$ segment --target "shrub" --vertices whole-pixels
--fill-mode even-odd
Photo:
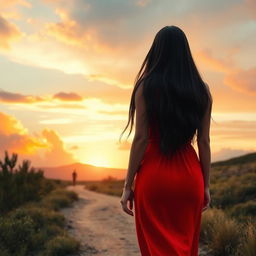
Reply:
[[[50,192],[54,187],[53,182],[45,179],[42,170],[36,170],[32,167],[30,167],[31,162],[28,160],[24,160],[21,165],[15,168],[18,158],[17,154],[13,154],[11,158],[9,156],[7,151],[5,151],[5,155],[4,162],[0,161],[0,213],[5,213],[27,202],[32,201],[39,201],[42,197],[44,195]]]
[[[205,243],[212,240],[213,239],[214,231],[214,226],[216,222],[219,223],[223,222],[225,218],[225,213],[220,209],[213,208],[209,208],[208,210],[202,213],[201,229],[200,236],[200,240]]]
[[[63,189],[58,189],[53,191],[42,200],[42,204],[45,206],[54,210],[57,210],[61,208],[70,206],[72,203],[74,201],[78,199],[78,197],[76,193],[72,191],[70,191]]]
[[[10,159],[6,150],[4,162],[0,161],[0,214],[4,213],[0,219],[0,256],[38,256],[65,255],[69,253],[77,251],[80,244],[70,237],[64,229],[66,223],[63,215],[55,211],[62,207],[70,206],[73,201],[78,199],[77,193],[58,188],[66,184],[56,180],[49,180],[45,179],[41,170],[37,171],[30,167],[30,161],[26,160],[16,169],[17,154],[13,154]]]
[[[61,254],[53,254],[57,251],[61,252],[61,248],[57,247],[62,245],[58,238],[55,242],[55,237],[64,237],[68,244],[64,246],[63,251],[64,252],[72,249],[72,251],[77,250],[78,242],[68,236],[64,229],[65,223],[66,225],[64,216],[50,208],[49,210],[40,204],[32,204],[18,208],[10,212],[0,219],[0,255],[4,255],[9,256],[13,255],[18,256],[25,256],[42,254],[43,255],[63,255]],[[71,200],[75,195],[63,192],[62,197],[64,198],[66,193],[67,200]],[[51,254],[43,254],[46,249],[51,250]],[[53,241],[51,245],[48,249],[48,242]],[[72,247],[73,244],[76,244],[76,247]],[[60,194],[59,190],[56,194]]]
[[[238,251],[237,255],[242,256],[255,256],[256,254],[256,227],[254,223],[254,226],[252,221],[250,220],[243,224],[243,228],[244,232],[243,231],[242,241]]]
[[[46,245],[46,255],[49,256],[64,256],[69,254],[74,253],[78,250],[79,246],[79,242],[66,235],[59,235],[61,236],[57,236],[50,240]]]
[[[235,217],[238,219],[242,220],[247,219],[244,217],[252,216],[256,217],[256,201],[252,200],[250,200],[244,203],[241,203],[237,204],[231,208],[229,212],[230,216]]]
[[[44,208],[42,207],[31,206],[29,207],[25,207],[19,208],[10,213],[10,216],[15,219],[21,219],[25,217],[25,216],[29,216],[34,222],[36,224],[36,228],[40,229],[41,228],[45,227],[47,225],[56,225],[62,227],[64,227],[65,223],[65,219],[63,215],[53,210]]]
[[[236,252],[240,242],[241,232],[239,224],[235,220],[228,218],[222,210],[218,209],[210,209],[204,213],[202,218],[201,233],[201,238],[203,242],[208,244],[208,248],[209,248],[212,255],[217,256],[234,256]]]
[[[210,241],[209,246],[211,249],[212,253],[216,256],[233,256],[235,253],[238,247],[240,240],[241,233],[237,224],[234,220],[230,219],[225,219],[225,221],[223,222],[217,222],[213,228],[213,234],[212,241]]]
[[[31,217],[27,216],[22,217],[24,218],[17,219],[10,217],[0,218],[0,247],[6,254],[23,256],[29,255],[28,252],[34,249],[32,240],[33,241],[35,233],[36,233],[35,228],[35,224]]]

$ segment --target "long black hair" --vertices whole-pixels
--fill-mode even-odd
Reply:
[[[164,26],[156,35],[149,51],[146,56],[138,73],[135,79],[135,85],[132,94],[130,104],[127,124],[119,139],[131,123],[130,131],[127,137],[128,138],[132,130],[134,124],[135,104],[135,93],[139,86],[143,84],[143,95],[145,100],[147,116],[149,126],[153,128],[152,131],[159,139],[159,143],[160,151],[166,156],[171,156],[190,140],[194,143],[195,135],[200,127],[203,116],[210,102],[212,102],[212,97],[208,86],[202,79],[193,59],[187,38],[184,32],[178,26]]]

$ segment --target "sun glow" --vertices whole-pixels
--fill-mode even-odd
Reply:
[[[89,164],[97,167],[105,167],[109,168],[111,167],[109,163],[108,159],[103,156],[99,156],[95,155],[96,156],[92,156],[89,161],[86,161],[86,163],[82,161],[81,162],[85,164]]]

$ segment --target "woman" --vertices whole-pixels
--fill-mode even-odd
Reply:
[[[128,122],[123,133],[131,122],[130,134],[133,126],[134,114],[136,109],[135,133],[131,148],[128,170],[120,203],[124,211],[133,216],[133,203],[134,203],[136,230],[138,241],[142,256],[197,256],[202,212],[208,208],[210,203],[209,182],[209,172],[211,159],[210,140],[209,136],[212,104],[212,97],[208,86],[202,79],[193,60],[186,36],[182,30],[176,26],[166,26],[158,32],[137,76],[131,99]],[[196,136],[200,161],[194,149],[195,136]],[[134,191],[132,185],[136,173]]]

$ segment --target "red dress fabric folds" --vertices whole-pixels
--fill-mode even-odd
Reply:
[[[168,160],[163,157],[158,147],[156,138],[153,138],[151,131],[149,137],[149,141],[142,162],[135,179],[134,198],[135,222],[138,242],[142,256],[197,256],[202,212],[204,197],[204,182],[200,162],[190,140],[182,149],[180,149],[172,159]]]

